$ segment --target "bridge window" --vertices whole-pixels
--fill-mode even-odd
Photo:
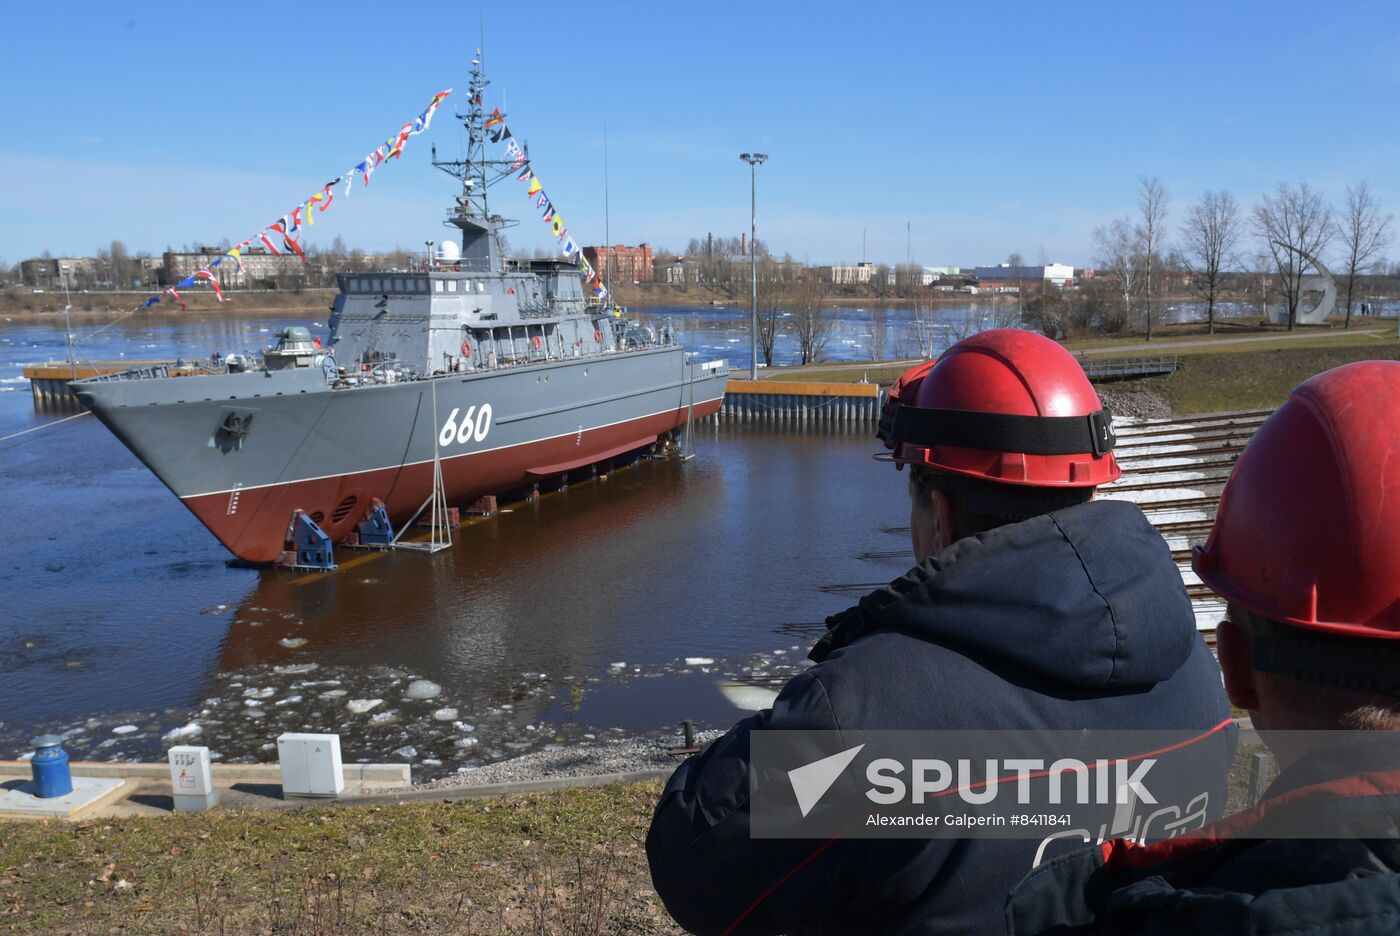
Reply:
[[[447,288],[448,292],[456,293],[457,289],[457,280],[449,280],[447,283]]]
[[[444,291],[444,281],[440,280],[435,280],[434,283],[436,292],[440,293]]]

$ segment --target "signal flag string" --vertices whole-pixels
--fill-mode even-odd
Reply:
[[[195,287],[202,281],[209,282],[219,302],[226,302],[216,275],[211,271],[227,260],[235,264],[238,274],[244,271],[243,254],[256,240],[274,255],[281,256],[270,235],[275,234],[287,251],[294,253],[305,262],[306,256],[297,238],[301,228],[314,226],[316,214],[324,213],[334,201],[333,187],[344,182],[343,201],[349,198],[356,176],[361,177],[363,186],[368,186],[373,170],[392,159],[401,158],[409,138],[427,131],[438,107],[453,91],[449,88],[434,95],[425,109],[415,118],[401,125],[398,130],[351,168],[327,182],[306,199],[257,233],[245,239],[203,267],[132,309],[132,313],[152,307],[168,296],[179,305],[182,311],[187,309],[179,291]]]

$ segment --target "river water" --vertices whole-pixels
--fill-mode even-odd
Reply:
[[[697,429],[694,461],[649,460],[466,524],[450,552],[437,555],[338,552],[342,570],[327,576],[227,567],[227,552],[102,425],[85,417],[0,444],[6,522],[0,546],[0,758],[19,756],[37,732],[59,731],[74,759],[158,759],[175,739],[198,740],[224,760],[272,760],[275,735],[286,730],[339,731],[346,760],[411,760],[419,777],[440,775],[552,744],[640,731],[671,733],[687,717],[702,727],[723,727],[771,698],[771,689],[798,668],[824,617],[846,606],[852,595],[824,593],[821,586],[888,580],[905,570],[906,534],[883,531],[907,521],[901,475],[869,458],[878,445],[867,433],[802,434],[711,424]],[[174,359],[263,345],[291,319],[130,319],[80,343],[86,358]],[[19,370],[26,363],[64,356],[64,334],[52,324],[0,325],[0,437],[61,417],[36,414]],[[710,310],[650,310],[707,357],[746,357],[741,314]],[[838,321],[832,357],[856,359],[845,342],[867,320],[853,310]]]

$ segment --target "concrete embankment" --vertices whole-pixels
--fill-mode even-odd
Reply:
[[[878,421],[886,390],[873,383],[829,383],[770,380],[755,381],[730,378],[724,402],[717,417],[720,421],[772,425],[821,426],[865,423],[872,425]]]

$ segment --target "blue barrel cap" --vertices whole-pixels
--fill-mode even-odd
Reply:
[[[63,740],[59,735],[53,734],[45,734],[32,739],[30,743],[34,748],[39,749],[57,747],[61,746]]]

